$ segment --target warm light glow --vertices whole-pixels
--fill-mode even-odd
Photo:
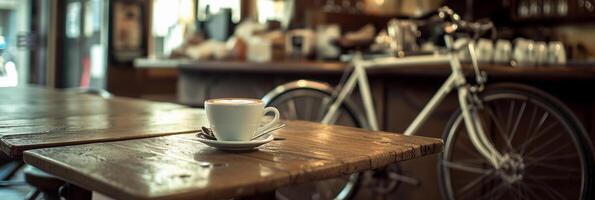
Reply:
[[[193,1],[191,0],[180,0],[179,5],[179,15],[178,17],[181,23],[192,23],[194,20],[194,10]]]
[[[179,9],[178,1],[162,0],[153,0],[153,14],[152,18],[153,36],[165,36],[168,34],[168,30],[174,25],[178,22],[178,15],[174,15],[170,13],[178,13],[178,7]]]
[[[288,0],[284,1],[266,0],[257,0],[258,17],[258,21],[263,24],[267,22],[267,20],[276,20],[280,22],[283,26],[287,26],[290,18],[292,14],[291,12],[293,9],[294,1],[290,1]]]
[[[9,61],[8,62],[3,65],[5,66],[0,66],[0,67],[4,67],[5,72],[6,70],[6,75],[4,76],[0,76],[0,87],[13,87],[18,85],[18,76],[16,66],[13,62]],[[1,59],[0,61],[0,65],[1,65],[3,61]]]
[[[307,85],[307,81],[303,80],[299,80],[297,83],[298,86],[301,87],[305,87]]]
[[[381,5],[384,4],[384,0],[375,0],[375,2],[377,5]]]

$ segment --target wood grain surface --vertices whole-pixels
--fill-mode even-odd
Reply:
[[[120,97],[114,97],[107,99],[93,95],[60,91],[60,90],[45,89],[36,87],[27,87],[23,88],[0,88],[0,116],[0,120],[31,119],[44,118],[60,118],[76,116],[103,114],[109,114],[150,112],[156,110],[164,110],[184,108],[184,106],[168,103],[160,103],[142,100]]]
[[[241,152],[226,152],[209,147],[195,140],[194,134],[183,134],[150,138],[49,148],[30,150],[24,153],[25,162],[89,190],[97,191],[117,199],[214,199],[236,197],[271,191],[278,187],[345,175],[365,170],[381,167],[393,162],[402,161],[441,152],[442,148],[442,141],[438,139],[379,132],[374,132],[353,128],[298,121],[287,121],[287,127],[276,132],[275,136],[287,138],[284,140],[273,141],[260,147],[257,151]]]
[[[0,88],[0,150],[11,157],[19,157],[23,151],[28,149],[106,141],[111,141],[127,139],[150,137],[189,132],[197,130],[206,123],[203,110],[189,108],[175,104],[154,102],[127,98],[115,97],[106,99],[98,96],[36,87],[25,87],[21,88]]]

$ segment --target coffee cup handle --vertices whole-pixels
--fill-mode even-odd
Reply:
[[[259,127],[255,133],[256,134],[260,133],[263,131],[268,129],[276,124],[279,120],[280,113],[279,113],[278,109],[277,109],[273,107],[266,107],[264,110],[264,115],[265,115],[270,112],[272,112],[274,113],[274,117],[273,120],[263,126]]]

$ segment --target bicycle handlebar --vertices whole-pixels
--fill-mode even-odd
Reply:
[[[476,37],[486,32],[492,30],[493,32],[494,25],[491,21],[487,20],[482,20],[474,22],[470,22],[462,20],[458,14],[457,14],[451,9],[445,6],[438,9],[434,12],[440,19],[446,23],[444,30],[447,34],[453,34],[456,32],[468,32],[472,34]]]

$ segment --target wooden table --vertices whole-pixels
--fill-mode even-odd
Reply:
[[[150,137],[192,132],[197,130],[207,122],[202,110],[189,108],[175,104],[154,102],[118,97],[106,99],[99,96],[48,89],[37,87],[25,87],[21,88],[0,88],[0,150],[10,157],[20,157],[24,150],[30,149],[88,143]]]
[[[317,123],[297,121],[289,121],[287,127],[277,132],[276,136],[287,138],[284,140],[273,141],[260,147],[258,151],[242,152],[230,152],[220,151],[196,141],[193,134],[186,134],[131,140],[29,150],[24,153],[25,162],[62,178],[85,189],[96,191],[117,199],[216,199],[243,196],[272,191],[278,187],[340,176],[384,166],[390,163],[411,159],[441,152],[442,148],[442,141],[438,139],[379,132],[374,132],[347,127],[322,125]]]

